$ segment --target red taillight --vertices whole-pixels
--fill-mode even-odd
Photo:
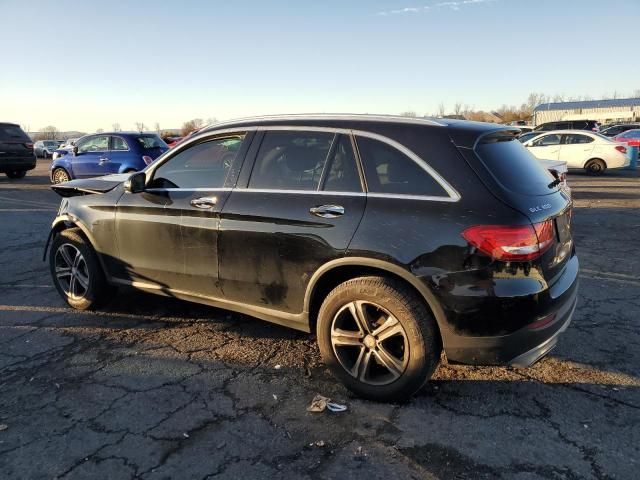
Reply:
[[[546,221],[532,225],[513,226],[487,225],[474,226],[465,230],[462,235],[468,242],[479,250],[495,259],[505,261],[529,261],[535,259],[550,247],[554,238],[553,220]]]
[[[627,148],[623,146],[615,146],[615,149],[620,152],[624,154],[628,153],[627,152]]]
[[[28,149],[33,149],[34,145],[33,143],[25,143],[25,147]]]
[[[150,157],[145,155],[146,156],[142,156],[142,159],[145,163],[147,165],[151,164],[153,161],[154,160]]]

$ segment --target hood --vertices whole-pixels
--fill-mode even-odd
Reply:
[[[131,173],[125,174],[116,174],[92,178],[74,180],[67,182],[52,185],[51,188],[62,197],[68,197],[91,194],[98,194],[105,193],[113,189],[122,183],[130,177]]]

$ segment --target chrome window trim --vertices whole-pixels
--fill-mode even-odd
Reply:
[[[222,187],[208,188],[204,187],[190,188],[183,188],[151,188],[145,189],[145,192],[162,192],[185,191],[205,191],[227,192],[234,190],[230,187]]]
[[[297,194],[314,194],[327,195],[350,196],[365,196],[368,195],[364,192],[353,192],[335,191],[313,190],[298,190],[276,189],[267,189],[245,188],[234,188],[232,192],[265,193]]]
[[[274,126],[252,126],[225,128],[218,130],[209,130],[196,135],[185,144],[180,145],[176,150],[170,152],[178,152],[190,145],[196,140],[215,136],[252,131],[264,132],[269,131],[280,131],[284,130],[293,131],[328,132],[336,134],[342,134],[365,137],[380,141],[398,150],[416,163],[426,172],[444,189],[448,196],[439,196],[362,192],[334,192],[315,190],[292,190],[270,189],[233,188],[233,191],[248,191],[258,193],[267,193],[271,192],[282,193],[317,194],[352,195],[368,195],[374,198],[393,198],[449,202],[458,202],[462,196],[434,169],[425,161],[407,147],[392,139],[383,135],[366,131],[350,129],[318,126],[296,126],[278,125]],[[171,159],[173,155],[161,163],[152,165],[145,173],[152,173],[159,167]],[[313,119],[308,116],[301,116],[300,119]],[[206,188],[201,191],[215,190]]]

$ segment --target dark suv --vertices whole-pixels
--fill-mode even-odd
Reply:
[[[597,132],[599,131],[599,122],[592,120],[575,120],[571,121],[557,121],[544,123],[535,127],[533,131],[544,131],[567,130],[585,130]]]
[[[49,263],[54,283],[61,296],[75,309],[89,309],[104,304],[120,285],[224,308],[308,332],[316,332],[323,359],[335,375],[358,395],[379,400],[400,400],[417,391],[434,372],[443,348],[450,363],[529,366],[550,351],[570,321],[576,303],[578,266],[571,235],[571,200],[554,179],[517,140],[518,128],[473,122],[373,116],[318,116],[266,116],[207,127],[157,160],[142,172],[69,182],[51,187],[64,197],[50,235]]]
[[[36,165],[36,159],[33,142],[27,134],[21,129],[19,125],[11,123],[0,123],[0,173],[4,173],[10,178],[14,179],[23,178],[28,170],[34,169]]]

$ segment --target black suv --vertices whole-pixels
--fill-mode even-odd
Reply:
[[[472,122],[375,116],[266,116],[207,127],[159,158],[142,172],[66,182],[51,187],[64,197],[48,241],[51,274],[58,292],[75,309],[89,309],[104,304],[120,285],[229,309],[317,335],[323,359],[337,377],[360,396],[380,400],[400,400],[417,391],[432,374],[444,349],[449,363],[530,365],[550,351],[570,321],[576,303],[578,266],[571,235],[571,200],[549,173],[519,144],[517,128]]]
[[[544,131],[567,130],[585,130],[597,132],[599,131],[599,122],[592,120],[576,120],[572,121],[557,121],[544,123],[535,127],[533,131]]]
[[[614,137],[629,130],[636,129],[640,128],[640,123],[634,123],[632,124],[618,124],[610,125],[600,131],[601,134],[610,137]]]
[[[21,129],[19,125],[11,123],[0,123],[0,173],[4,173],[10,178],[14,179],[23,178],[28,170],[34,169],[36,165],[36,159],[33,142],[27,134]]]

